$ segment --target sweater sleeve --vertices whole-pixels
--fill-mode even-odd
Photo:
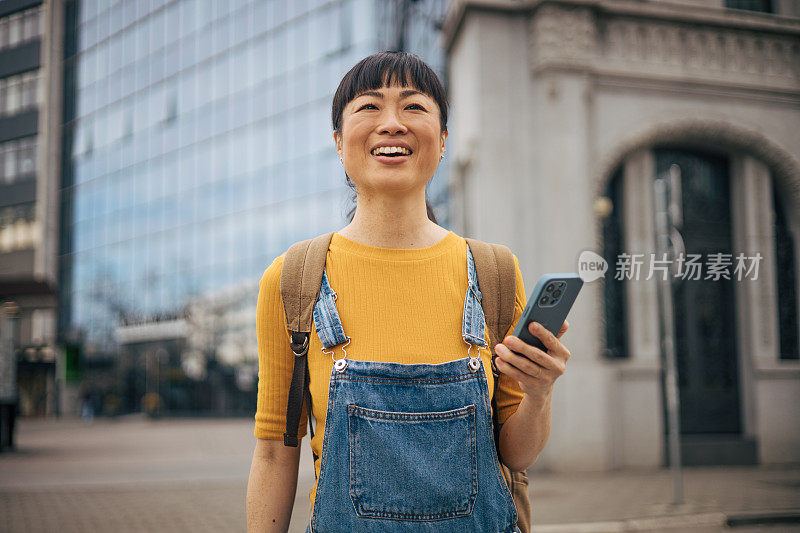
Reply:
[[[280,289],[281,271],[285,254],[282,254],[266,269],[260,281],[257,305],[257,336],[259,365],[258,378],[257,407],[255,417],[255,436],[262,439],[281,440],[286,429],[286,410],[294,360],[294,356],[289,345],[289,336]],[[307,414],[304,402],[297,437],[306,435]]]
[[[498,419],[501,424],[505,422],[516,410],[524,395],[517,380],[505,374],[500,373],[498,378],[496,403],[498,410]],[[514,317],[511,325],[504,337],[512,334],[517,323],[520,319],[527,302],[526,294],[522,275],[516,255],[514,255],[515,271],[516,275]]]

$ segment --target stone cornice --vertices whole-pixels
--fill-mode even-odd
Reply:
[[[782,98],[794,99],[800,96],[800,18],[709,7],[691,7],[665,2],[643,2],[631,0],[456,0],[449,11],[443,32],[446,45],[450,47],[468,10],[487,10],[518,13],[528,21],[528,63],[533,74],[569,70],[604,77],[658,80],[668,83],[705,84],[774,92]]]
[[[790,36],[800,36],[800,18],[723,8],[700,6],[691,6],[666,2],[642,2],[638,0],[452,0],[442,29],[442,44],[449,51],[460,29],[467,12],[471,10],[526,14],[531,17],[539,9],[547,5],[570,9],[581,8],[590,9],[597,17],[610,16],[652,19],[664,22],[695,24],[720,27],[732,30],[753,30]]]
[[[529,44],[529,63],[534,74],[550,68],[571,68],[581,71],[589,70],[600,76],[606,73],[616,75],[627,74],[633,77],[670,79],[690,83],[706,82],[721,85],[745,86],[800,93],[800,18],[779,32],[773,25],[711,24],[703,17],[690,21],[653,16],[653,11],[633,14],[633,10],[597,10],[585,5],[550,2],[541,6],[530,19]]]

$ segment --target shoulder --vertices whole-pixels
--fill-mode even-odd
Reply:
[[[513,259],[515,269],[518,271],[520,270],[519,262],[518,258],[511,248],[504,244],[500,243],[496,243],[488,241],[483,241],[478,239],[472,238],[467,238],[460,235],[456,234],[460,240],[466,243],[467,247],[471,242],[478,245],[482,244],[488,247],[500,247],[507,250]]]
[[[275,258],[271,264],[266,268],[262,275],[260,282],[260,287],[263,289],[280,289],[280,281],[284,259],[287,252],[284,253]]]

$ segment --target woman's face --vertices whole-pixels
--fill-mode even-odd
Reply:
[[[423,187],[435,172],[445,147],[446,131],[440,132],[440,111],[434,99],[408,86],[385,86],[374,91],[367,91],[358,95],[344,107],[341,125],[341,134],[334,132],[337,151],[343,159],[346,173],[355,184],[360,193],[375,190],[386,192],[401,192]],[[400,154],[395,155],[376,152],[376,148],[384,145],[405,148],[408,155]]]

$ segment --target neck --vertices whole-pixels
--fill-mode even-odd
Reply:
[[[378,247],[408,249],[426,247],[437,243],[450,232],[428,219],[423,188],[422,194],[414,197],[390,197],[384,196],[372,197],[364,195],[358,195],[357,206],[352,222],[337,232],[341,235],[360,243]]]

